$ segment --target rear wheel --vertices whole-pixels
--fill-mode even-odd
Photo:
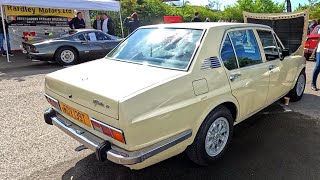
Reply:
[[[78,54],[76,50],[72,48],[68,47],[61,47],[63,48],[59,48],[55,54],[55,60],[60,64],[64,66],[70,65],[74,65],[74,64],[78,63]]]
[[[302,97],[304,93],[306,82],[306,77],[305,70],[303,70],[300,74],[297,80],[294,88],[290,91],[288,95],[291,101],[296,102],[294,101],[299,101]]]
[[[201,126],[197,134],[193,143],[187,148],[186,152],[188,156],[191,160],[197,164],[205,166],[213,163],[218,159],[222,157],[231,141],[233,132],[233,120],[231,112],[224,106],[220,106],[210,113]]]

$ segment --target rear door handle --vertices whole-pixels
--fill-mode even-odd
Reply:
[[[275,66],[277,65],[269,65],[269,70],[271,70],[277,67]]]
[[[81,42],[81,44],[85,45],[89,44],[86,42]]]
[[[241,76],[241,74],[231,74],[229,78],[232,82],[233,81]]]

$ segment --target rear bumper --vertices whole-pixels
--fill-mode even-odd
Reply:
[[[29,59],[40,60],[45,61],[49,61],[53,59],[53,55],[49,55],[44,53],[32,53],[26,52],[28,53],[24,53],[26,54],[26,58]]]
[[[313,48],[304,48],[304,53],[307,54],[312,54],[315,49]]]
[[[44,114],[44,119],[47,124],[54,125],[73,138],[88,148],[95,152],[97,160],[101,161],[108,160],[118,164],[127,165],[131,165],[135,164],[140,163],[151,157],[156,155],[165,150],[187,139],[192,136],[192,131],[190,130],[185,131],[178,134],[148,147],[141,149],[137,151],[127,151],[111,144],[109,141],[102,139],[87,131],[73,123],[64,117],[52,108],[49,108]]]

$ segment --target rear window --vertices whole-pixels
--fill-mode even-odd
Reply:
[[[192,56],[195,52],[200,42],[203,30],[189,29],[163,28],[151,28],[147,29],[139,29],[127,39],[118,46],[115,50],[108,54],[108,57],[117,60],[119,60],[154,66],[162,68],[176,69],[181,70],[186,70],[189,66],[192,60]]]

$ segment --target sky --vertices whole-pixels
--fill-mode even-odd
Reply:
[[[222,10],[224,6],[231,5],[236,4],[234,3],[238,0],[218,0],[222,5],[221,4],[221,8]],[[305,4],[309,1],[305,0],[291,0],[292,8],[293,10],[297,7],[299,3],[304,4]],[[188,0],[192,3],[190,4],[197,5],[204,5],[208,4],[208,0]],[[282,3],[286,0],[275,0],[273,1],[280,3]],[[183,0],[179,0],[181,1]]]

